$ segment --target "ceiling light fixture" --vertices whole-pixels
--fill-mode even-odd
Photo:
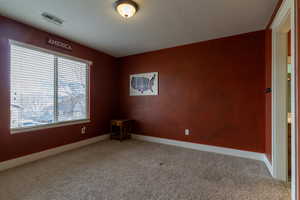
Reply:
[[[138,4],[131,0],[119,0],[115,2],[115,8],[118,13],[123,17],[126,18],[126,19],[131,17],[134,16],[138,9]]]

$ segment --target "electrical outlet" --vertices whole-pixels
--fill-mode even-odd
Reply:
[[[86,127],[85,126],[81,128],[81,134],[86,134]]]
[[[185,129],[185,135],[189,135],[190,133],[189,129]]]

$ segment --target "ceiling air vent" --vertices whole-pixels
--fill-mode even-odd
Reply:
[[[62,25],[64,21],[61,19],[51,14],[45,12],[41,14],[44,19],[48,21],[57,25]]]

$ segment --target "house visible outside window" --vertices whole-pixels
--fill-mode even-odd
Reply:
[[[67,123],[77,123],[89,121],[89,62],[78,59],[60,55],[52,52],[15,42],[11,42],[10,49],[10,91],[11,103],[10,107],[11,113],[11,125],[12,133],[28,129],[41,128],[46,128],[55,125],[61,125]]]

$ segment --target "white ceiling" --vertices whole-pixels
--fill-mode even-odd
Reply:
[[[138,13],[133,17],[128,20],[124,19],[116,13],[113,7],[114,0],[0,0],[0,14],[34,26],[39,28],[104,52],[114,56],[119,57],[171,47],[217,38],[264,29],[270,18],[278,0],[136,0],[140,7]],[[46,21],[40,16],[42,12],[47,12],[65,20],[63,26],[57,26]]]

